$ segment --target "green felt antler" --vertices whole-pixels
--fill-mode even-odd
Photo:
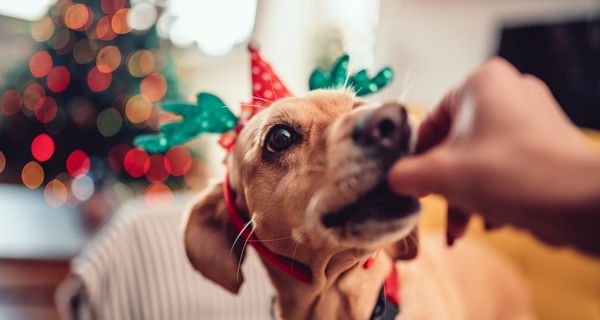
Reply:
[[[182,116],[183,120],[166,123],[161,125],[158,134],[141,135],[134,139],[134,144],[150,152],[164,152],[174,146],[187,142],[204,133],[224,133],[235,127],[238,122],[238,118],[233,114],[221,99],[209,93],[198,93],[196,104],[180,103],[172,103],[162,105],[162,109]]]
[[[369,78],[366,71],[364,69],[352,75],[347,75],[348,70],[349,56],[345,54],[338,58],[329,71],[324,70],[320,68],[315,69],[312,73],[309,80],[309,86],[310,90],[325,88],[333,88],[345,86],[354,88],[358,96],[365,96],[376,92],[380,90],[392,81],[394,73],[390,67],[386,67],[380,70],[373,78]]]

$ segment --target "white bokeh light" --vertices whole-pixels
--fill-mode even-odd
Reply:
[[[127,19],[128,24],[135,30],[147,30],[155,24],[157,17],[157,10],[155,6],[149,3],[141,3],[134,5],[128,14]]]
[[[221,0],[217,1],[205,0],[171,0],[169,7],[169,13],[174,19],[169,31],[170,38],[177,46],[186,46],[195,42],[201,50],[211,55],[222,55],[228,52],[234,45],[246,41],[252,33],[256,12],[257,0]]]

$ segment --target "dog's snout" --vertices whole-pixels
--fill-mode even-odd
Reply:
[[[410,134],[410,130],[407,119],[407,113],[405,107],[397,103],[387,103],[382,106],[363,115],[357,121],[352,132],[352,139],[359,145],[367,147],[373,146],[380,147],[391,150],[406,150],[408,147],[408,139]]]

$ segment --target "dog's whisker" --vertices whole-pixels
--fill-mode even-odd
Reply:
[[[352,60],[350,59],[349,58],[348,63],[346,70],[346,75],[344,83],[342,87],[345,91],[346,90],[351,71],[351,64]]]
[[[274,97],[275,95],[276,100],[280,100],[279,99],[277,96],[276,92],[275,92],[272,80],[273,76],[272,75],[272,70],[270,69],[269,68],[270,72],[269,70],[270,75],[269,79],[271,87],[271,92],[272,90]]]
[[[252,235],[254,231],[254,228],[252,228],[246,239],[242,248],[241,253],[239,258],[238,263],[236,274],[236,281],[240,282],[239,281],[239,277],[242,261],[244,257],[245,248],[247,247],[248,241],[247,241]]]
[[[284,237],[272,239],[261,239],[257,240],[249,239],[248,242],[271,242],[280,241],[292,238],[292,236],[286,236],[288,237]]]
[[[275,102],[261,97],[255,96],[251,96],[255,99],[261,100],[265,102],[273,104],[271,103]]]
[[[230,249],[230,254],[234,253],[233,252],[233,250],[237,242],[241,236],[249,226],[253,224],[255,220],[256,215],[253,215],[253,216],[244,226],[238,234],[235,239]],[[246,242],[249,238],[249,236],[247,240],[246,238]]]

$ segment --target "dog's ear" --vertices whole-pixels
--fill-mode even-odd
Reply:
[[[418,232],[416,226],[407,237],[388,245],[384,247],[385,252],[394,260],[410,260],[416,257],[418,253]]]
[[[185,224],[184,237],[184,242],[186,254],[192,265],[206,277],[233,293],[237,293],[243,281],[243,275],[237,266],[244,260],[242,245],[244,241],[238,241],[234,247],[234,242],[237,236],[226,210],[222,183],[219,183],[198,199],[192,206]]]

